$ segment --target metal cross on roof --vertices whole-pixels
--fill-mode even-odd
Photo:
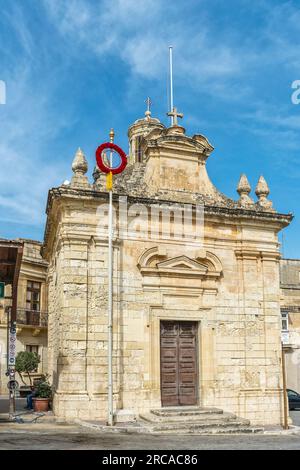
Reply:
[[[152,102],[150,98],[151,97],[147,97],[147,100],[146,98],[145,102],[147,106],[147,111],[150,112],[151,104],[152,106]]]
[[[172,123],[173,127],[174,125],[176,126],[178,125],[178,121],[177,118],[183,118],[183,113],[180,113],[178,112],[176,107],[173,107],[173,108],[172,112],[169,112],[166,114],[172,118]]]
[[[147,100],[146,98],[145,102],[147,106],[147,109],[145,113],[146,119],[150,120],[151,114],[151,112],[150,107],[151,109],[152,102],[150,98],[151,97],[147,97]]]

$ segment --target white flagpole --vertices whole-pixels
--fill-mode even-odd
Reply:
[[[113,357],[113,208],[112,185],[112,175],[110,175],[109,196],[109,200],[108,241],[108,425],[113,427],[113,363],[112,365]],[[110,150],[110,166],[112,169],[113,163],[113,152]],[[113,143],[114,139],[114,132],[111,128],[110,135],[110,142]]]
[[[173,53],[173,47],[171,46],[169,46],[169,61],[170,79],[170,111],[172,114],[174,105],[173,102],[173,56],[172,51]],[[171,124],[173,127],[174,123],[174,118],[175,117],[171,116]]]

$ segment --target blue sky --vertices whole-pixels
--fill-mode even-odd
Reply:
[[[291,104],[292,82],[300,77],[300,4],[294,1],[260,0],[177,0],[173,2],[161,0],[0,0],[0,79],[6,82],[8,102],[0,107],[0,236],[13,238],[17,236],[42,239],[45,219],[44,215],[48,189],[71,177],[71,165],[75,151],[79,145],[88,157],[90,176],[94,166],[94,151],[98,144],[106,140],[110,127],[115,127],[116,142],[127,150],[127,128],[136,119],[143,116],[147,95],[153,100],[152,114],[167,124],[167,108],[168,44],[174,45],[174,68],[175,104],[184,114],[183,124],[188,134],[201,133],[207,136],[216,149],[208,160],[209,175],[217,187],[228,196],[236,198],[236,186],[241,173],[246,173],[254,191],[259,175],[263,174],[270,186],[270,198],[279,212],[294,212],[296,218],[284,234],[284,256],[300,258],[299,233],[300,179],[300,105]]]

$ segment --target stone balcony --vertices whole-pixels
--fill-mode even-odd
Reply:
[[[48,312],[46,311],[37,311],[25,309],[18,309],[17,312],[17,327],[19,328],[26,327],[30,327],[39,330],[47,328],[48,324]]]

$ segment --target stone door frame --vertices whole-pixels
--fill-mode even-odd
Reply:
[[[163,404],[163,387],[161,382],[161,405],[162,407],[177,406],[183,407],[186,406],[197,406],[199,402],[199,380],[198,371],[199,367],[198,354],[199,350],[198,345],[198,333],[199,321],[195,322],[188,319],[183,321],[173,320],[168,320],[167,322],[163,320],[160,321],[160,365],[161,381],[162,383],[163,378],[163,374],[162,367],[163,369],[162,352],[162,323],[170,323],[177,327],[176,344],[176,352],[177,356],[176,361],[176,382],[178,394],[177,398],[179,403],[173,404]],[[180,368],[180,362],[179,360],[181,348],[180,347],[180,336],[178,328],[182,324],[190,324],[195,328],[194,332],[195,332],[194,336],[195,342],[193,349],[195,357],[193,361],[195,365],[194,370],[195,375],[194,388],[195,392],[194,396],[195,402],[187,404],[188,403],[180,403],[181,401],[185,401],[189,399],[189,395],[180,392],[180,369],[182,373],[185,373]]]
[[[196,343],[197,365],[197,405],[201,406],[201,394],[202,372],[201,368],[202,358],[201,338],[202,336],[202,319],[203,311],[187,311],[184,313],[183,309],[165,309],[164,307],[150,307],[150,319],[149,323],[150,331],[150,343],[149,358],[150,374],[152,394],[151,399],[151,407],[161,408],[161,375],[160,352],[160,325],[161,321],[189,321],[197,323],[197,339]],[[207,313],[211,309],[203,309]]]

